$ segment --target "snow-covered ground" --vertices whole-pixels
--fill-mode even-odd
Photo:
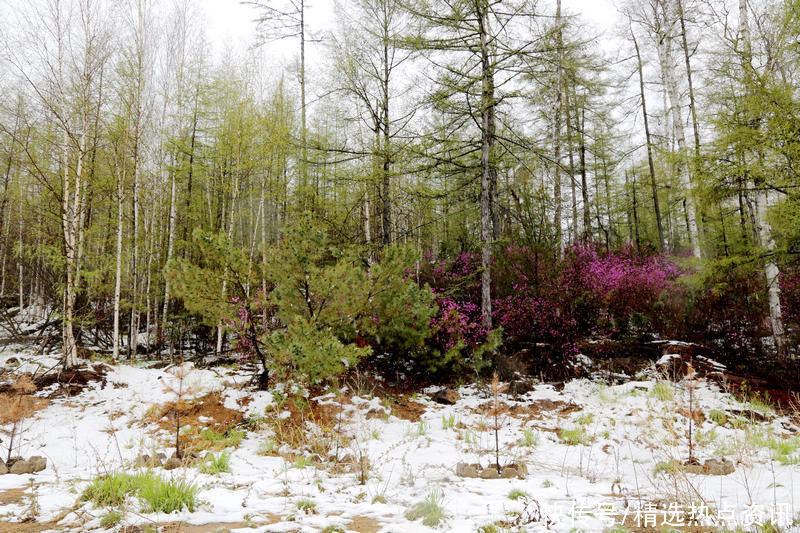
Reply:
[[[146,514],[135,497],[120,505],[121,525],[183,523],[240,531],[366,531],[407,532],[438,531],[604,531],[619,523],[633,531],[645,526],[716,525],[751,528],[770,519],[788,531],[800,518],[800,438],[796,418],[775,412],[758,402],[742,403],[713,384],[698,382],[691,408],[687,384],[651,379],[610,386],[580,380],[567,383],[561,390],[542,384],[522,396],[501,398],[504,405],[498,429],[500,464],[525,462],[529,473],[525,479],[460,478],[455,473],[457,463],[490,464],[496,449],[488,388],[473,385],[459,388],[461,399],[451,406],[434,403],[426,390],[410,397],[370,395],[368,379],[361,395],[329,393],[309,400],[330,407],[335,424],[319,427],[307,422],[305,440],[286,445],[280,422],[292,418],[275,391],[254,391],[248,384],[249,376],[234,368],[196,369],[187,364],[183,383],[190,399],[218,392],[227,408],[241,411],[249,422],[239,446],[230,448],[230,472],[211,475],[192,467],[153,471],[165,479],[178,478],[198,485],[200,503],[194,512]],[[39,523],[58,519],[52,531],[102,531],[101,518],[110,511],[79,499],[91,480],[110,473],[136,471],[133,464],[139,454],[172,453],[174,437],[167,420],[154,420],[161,407],[175,399],[176,367],[157,369],[129,364],[112,364],[102,380],[94,381],[75,396],[53,395],[59,385],[37,392],[38,396],[54,396],[48,406],[23,423],[23,442],[13,455],[47,457],[47,469],[34,475],[0,475],[0,530],[33,515]],[[735,463],[735,472],[727,475],[688,474],[673,466],[688,459],[688,414],[702,411],[693,433],[696,459],[725,458]],[[8,347],[0,357],[6,383],[15,374],[53,367],[58,359]],[[437,527],[426,526],[410,512],[418,503],[433,499],[444,515]],[[393,413],[421,414],[418,421],[399,418]],[[216,421],[202,415],[194,422],[211,426]],[[197,434],[198,428],[184,428],[184,435]]]

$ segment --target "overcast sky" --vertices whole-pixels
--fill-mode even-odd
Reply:
[[[199,0],[200,5],[205,14],[207,34],[215,49],[219,50],[229,47],[235,50],[244,48],[252,43],[255,36],[255,25],[252,20],[257,12],[250,6],[243,5],[237,0]],[[564,11],[578,14],[584,23],[600,32],[611,30],[618,17],[617,10],[612,0],[561,0]],[[333,11],[333,0],[313,0],[309,3],[308,24],[312,30],[322,30],[329,29],[334,20]],[[540,9],[554,11],[554,0],[543,0],[540,4]]]

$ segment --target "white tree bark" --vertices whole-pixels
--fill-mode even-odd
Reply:
[[[701,249],[699,243],[696,209],[693,195],[692,182],[687,158],[685,131],[680,103],[680,95],[672,51],[672,38],[670,30],[670,20],[667,7],[666,0],[663,0],[660,30],[657,36],[659,61],[669,103],[669,109],[672,125],[672,130],[679,150],[678,167],[679,179],[681,188],[685,191],[685,206],[689,237],[693,255],[697,258],[701,258]]]

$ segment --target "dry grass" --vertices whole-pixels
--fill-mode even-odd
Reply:
[[[50,405],[47,399],[31,396],[37,389],[28,373],[20,376],[7,388],[7,392],[0,393],[0,425],[10,426],[0,431],[0,435],[4,436],[4,446],[7,451],[7,458],[11,457],[15,446],[24,432],[23,426],[25,419],[29,418],[36,412]]]

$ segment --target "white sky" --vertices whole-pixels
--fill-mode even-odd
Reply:
[[[230,47],[235,50],[249,46],[255,38],[255,26],[253,20],[257,12],[250,6],[243,5],[237,0],[198,0],[201,10],[205,12],[207,34],[215,49],[220,50]],[[599,32],[610,31],[618,18],[618,12],[612,0],[561,0],[564,11],[578,14],[583,23]],[[315,0],[310,3],[308,18],[308,25],[311,30],[323,30],[330,27],[333,22],[333,0]],[[540,10],[544,10],[554,12],[554,0],[546,0],[540,3]],[[605,40],[611,40],[611,35],[607,35]]]

